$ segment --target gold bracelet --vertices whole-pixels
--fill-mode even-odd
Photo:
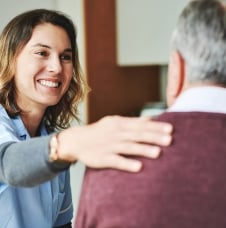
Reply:
[[[58,160],[59,159],[58,152],[58,134],[59,133],[55,134],[51,137],[50,142],[49,159],[52,163],[53,162]]]

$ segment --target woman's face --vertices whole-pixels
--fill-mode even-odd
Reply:
[[[69,87],[73,72],[72,53],[70,40],[65,30],[58,26],[48,23],[38,25],[34,28],[31,39],[28,42],[19,53],[16,59],[16,64],[14,80],[15,80],[15,98],[18,106],[23,110],[28,111],[35,107],[40,108],[45,110],[47,107],[57,104]]]

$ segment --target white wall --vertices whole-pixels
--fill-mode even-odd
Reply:
[[[17,0],[0,0],[0,32],[3,28],[10,19],[19,13],[28,10],[36,8],[40,8],[55,9],[60,10],[64,12],[71,17],[75,24],[77,28],[78,34],[78,38],[79,54],[82,67],[85,73],[84,55],[85,51],[84,50],[84,35],[83,12],[83,0]],[[84,165],[79,163],[71,167],[71,179],[73,198],[74,208],[76,213],[77,206],[84,169]],[[80,116],[82,123],[86,123],[86,107],[85,102],[80,106]]]
[[[23,12],[23,11],[35,8],[42,8],[53,9],[56,7],[56,3],[55,0],[21,0],[17,1],[13,0],[0,0],[0,30],[1,32],[3,28],[10,19],[19,13]]]
[[[169,1],[165,0],[116,0],[116,12],[117,18],[116,22],[117,32],[117,61],[120,66],[143,65],[164,65],[168,63],[170,38],[178,17],[182,9],[189,0],[173,0]]]

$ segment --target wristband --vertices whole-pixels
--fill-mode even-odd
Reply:
[[[55,134],[51,137],[49,145],[50,145],[49,154],[49,158],[50,162],[54,162],[58,160],[59,159],[58,154],[58,134],[59,133]]]

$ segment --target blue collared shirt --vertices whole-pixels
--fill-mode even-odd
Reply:
[[[71,194],[69,169],[61,173],[50,181],[44,183],[38,186],[30,188],[25,188],[13,187],[3,183],[0,183],[0,228],[50,228],[68,223],[72,220],[73,214],[72,199]],[[21,141],[29,139],[30,137],[20,117],[13,119],[9,117],[3,107],[0,105],[0,144],[10,141]],[[41,131],[41,136],[49,135],[43,125]],[[31,157],[26,159],[32,159]]]

